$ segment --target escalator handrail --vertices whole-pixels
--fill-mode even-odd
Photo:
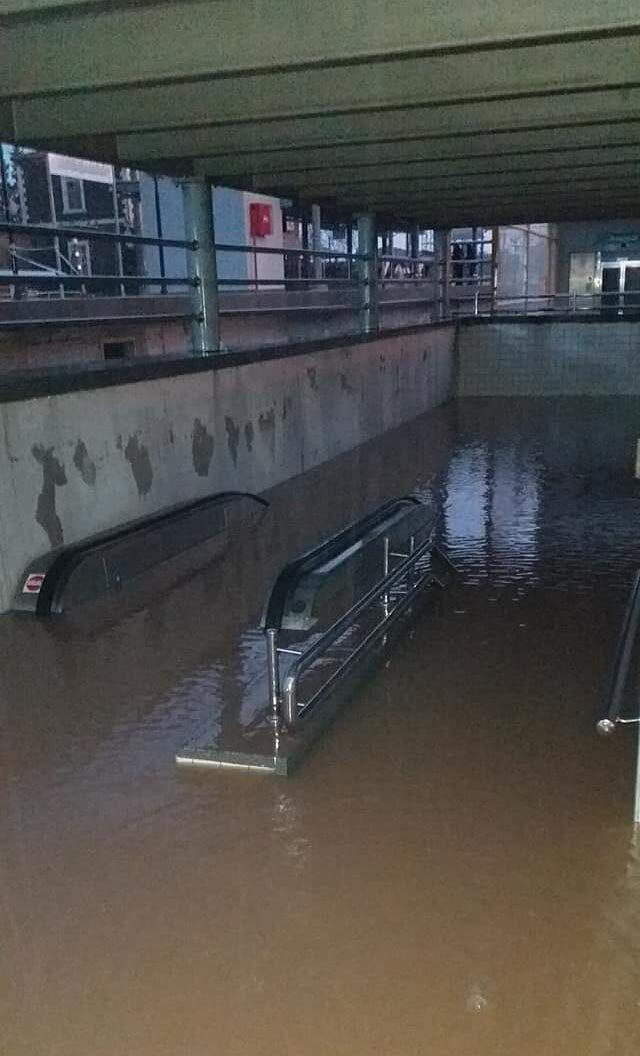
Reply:
[[[406,496],[399,499],[390,500],[364,517],[348,526],[327,540],[288,563],[280,572],[271,590],[263,619],[263,629],[280,630],[284,614],[285,605],[294,584],[304,575],[308,574],[363,538],[379,524],[404,507],[424,505],[418,497]]]
[[[48,569],[37,600],[36,614],[40,616],[47,615],[59,611],[60,599],[73,572],[87,555],[124,539],[148,532],[172,519],[179,519],[207,506],[220,503],[237,498],[247,498],[268,509],[269,503],[263,496],[252,493],[230,490],[210,495],[160,511],[156,513],[99,533],[95,535],[65,547],[57,554]]]

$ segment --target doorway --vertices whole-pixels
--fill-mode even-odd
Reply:
[[[608,313],[620,314],[621,312],[640,309],[640,260],[622,261],[602,265],[602,309]]]

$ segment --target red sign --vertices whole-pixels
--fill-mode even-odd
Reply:
[[[41,573],[38,572],[34,573],[30,573],[25,581],[23,588],[23,593],[30,594],[38,594],[45,579],[46,573]]]
[[[272,234],[272,207],[269,203],[254,202],[250,202],[250,233],[251,237],[265,237]]]

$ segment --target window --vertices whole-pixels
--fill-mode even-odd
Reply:
[[[63,209],[64,213],[80,213],[85,211],[85,205],[84,186],[82,180],[68,177],[61,177]]]
[[[90,250],[88,241],[73,239],[68,245],[69,260],[73,274],[91,276],[91,261]]]
[[[103,352],[105,360],[118,360],[133,357],[135,354],[135,342],[130,339],[126,340],[103,342]]]

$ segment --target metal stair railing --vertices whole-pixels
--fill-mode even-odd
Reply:
[[[626,717],[622,715],[626,701],[629,678],[640,621],[640,569],[634,578],[618,639],[607,697],[606,715],[597,722],[597,732],[604,736],[610,736],[619,725],[640,725],[640,716]],[[638,746],[634,810],[634,824],[640,827],[640,740]]]

